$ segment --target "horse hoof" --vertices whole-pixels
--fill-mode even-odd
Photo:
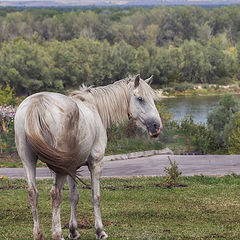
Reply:
[[[40,228],[36,228],[35,230],[34,228],[34,239],[37,240],[43,240],[44,239],[42,231]]]
[[[63,236],[56,235],[52,235],[52,240],[65,240],[63,237]]]
[[[80,239],[80,234],[77,230],[75,233],[75,234],[70,233],[68,236],[69,239],[75,239],[73,240]]]
[[[107,239],[108,237],[108,236],[103,230],[102,232],[97,235],[96,234],[96,239]]]

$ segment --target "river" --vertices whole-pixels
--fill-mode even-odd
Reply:
[[[185,115],[192,115],[195,122],[199,122],[206,123],[207,121],[207,117],[208,113],[217,107],[219,103],[220,96],[194,96],[192,97],[183,97],[169,98],[165,98],[161,99],[161,102],[165,104],[167,110],[171,112],[173,115],[173,119],[175,120],[179,120],[183,119]],[[240,100],[240,95],[236,95],[235,97],[239,100]]]

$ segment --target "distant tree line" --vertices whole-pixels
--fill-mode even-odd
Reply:
[[[43,90],[62,91],[79,87],[83,83],[90,85],[104,85],[133,74],[140,73],[143,78],[153,74],[155,85],[167,86],[182,82],[197,83],[204,83],[227,84],[240,81],[240,6],[233,6],[208,9],[190,6],[180,7],[172,7],[166,6],[149,9],[137,8],[122,9],[112,8],[89,10],[35,9],[26,9],[22,10],[7,8],[0,8],[0,84],[4,87],[8,85],[14,89],[18,95],[29,94]]]

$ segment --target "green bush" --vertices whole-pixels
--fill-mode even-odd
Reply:
[[[164,170],[165,174],[166,172],[166,177],[167,177],[165,181],[168,186],[177,186],[178,182],[177,182],[182,173],[182,172],[179,171],[177,163],[174,160],[173,162],[169,156],[168,159],[170,163],[170,167],[165,167]]]
[[[217,148],[225,148],[228,146],[228,142],[229,134],[234,127],[233,121],[234,117],[234,114],[240,110],[239,102],[232,96],[230,95],[226,95],[221,98],[218,107],[208,114],[207,121],[207,125],[209,130],[214,138],[215,146]]]
[[[229,143],[228,150],[230,154],[240,154],[240,112],[238,112],[234,114],[234,118],[233,123],[234,121],[234,125],[233,127],[229,137],[228,140]]]
[[[202,154],[206,154],[209,150],[213,148],[214,144],[214,139],[211,132],[207,127],[205,124],[199,123],[195,123],[193,120],[192,116],[190,116],[186,115],[183,120],[180,121],[179,131],[185,136],[186,140],[187,151],[191,152],[190,151],[192,144],[199,152],[200,150]]]
[[[0,106],[7,105],[16,105],[17,101],[17,100],[14,94],[14,89],[12,88],[8,85],[5,87],[4,87],[0,85]]]
[[[193,89],[193,85],[189,83],[185,82],[183,83],[179,83],[175,84],[173,88],[174,88],[175,91],[178,91],[183,92],[187,90],[192,90]]]

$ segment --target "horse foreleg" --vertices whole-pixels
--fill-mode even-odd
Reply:
[[[95,221],[96,238],[99,239],[105,239],[109,236],[105,233],[104,228],[102,222],[101,214],[100,209],[100,178],[102,170],[102,165],[99,161],[98,163],[91,163],[88,165],[91,175],[92,196],[91,198],[94,209]]]
[[[79,239],[80,237],[80,235],[78,231],[77,230],[76,210],[76,207],[78,203],[79,199],[79,195],[77,187],[77,184],[72,177],[68,176],[69,194],[69,200],[71,207],[71,215],[69,223],[69,230],[70,232],[68,236],[69,239]]]
[[[54,183],[50,192],[51,197],[52,201],[52,239],[55,240],[64,240],[63,236],[62,235],[61,221],[60,214],[60,207],[62,200],[62,192],[63,186],[65,182],[66,178],[66,176],[61,176],[63,175],[56,174],[55,178],[54,179]]]

